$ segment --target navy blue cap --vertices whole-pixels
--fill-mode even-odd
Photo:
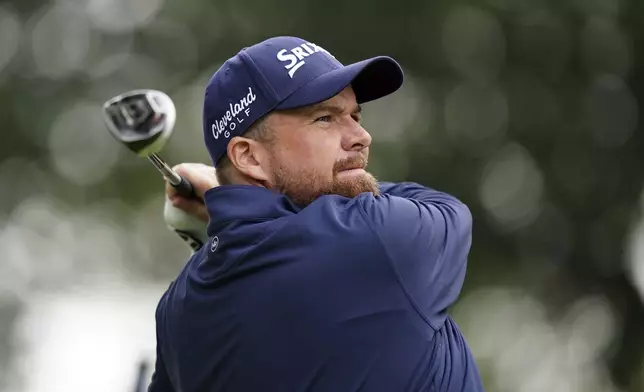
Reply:
[[[393,93],[403,85],[403,71],[396,61],[386,56],[379,56],[345,66],[326,50],[315,44],[299,38],[282,36],[271,38],[242,50],[223,64],[214,74],[206,87],[203,111],[203,123],[205,143],[214,165],[226,154],[227,145],[232,137],[241,135],[250,128],[252,124],[273,110],[290,109],[316,104],[331,98],[351,84],[359,103],[365,103]]]

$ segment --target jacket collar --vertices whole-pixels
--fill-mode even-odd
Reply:
[[[217,229],[228,222],[235,220],[266,220],[275,219],[297,213],[302,209],[293,203],[284,195],[262,187],[249,185],[223,185],[207,190],[204,196],[204,201],[207,207],[210,218],[208,226],[208,234],[211,235]]]

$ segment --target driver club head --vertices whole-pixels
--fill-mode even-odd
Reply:
[[[176,119],[176,109],[172,100],[168,95],[160,91],[149,89],[139,89],[124,93],[112,98],[104,103],[103,108],[104,120],[109,131],[115,138],[133,152],[142,157],[147,157],[160,151],[172,134]]]

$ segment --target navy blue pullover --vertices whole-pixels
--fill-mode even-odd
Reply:
[[[352,199],[335,195],[322,196],[305,208],[298,208],[285,196],[257,186],[222,186],[209,190],[204,197],[211,217],[207,232],[211,241],[194,254],[161,298],[156,312],[157,334],[157,360],[149,392],[358,392],[476,392],[484,391],[474,359],[456,323],[446,314],[462,289],[471,238],[472,219],[469,209],[454,197],[413,183],[381,183],[382,196],[364,193]]]

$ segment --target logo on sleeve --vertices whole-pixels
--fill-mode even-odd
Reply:
[[[288,70],[288,74],[290,78],[293,78],[298,69],[305,65],[305,58],[318,53],[325,53],[335,58],[331,53],[321,47],[309,42],[307,42],[289,50],[285,49],[280,50],[277,54],[277,59],[281,62],[287,62],[287,64],[283,67]]]
[[[215,252],[217,249],[219,245],[219,241],[220,243],[218,236],[214,236],[212,240],[210,246],[210,250],[211,252]]]

